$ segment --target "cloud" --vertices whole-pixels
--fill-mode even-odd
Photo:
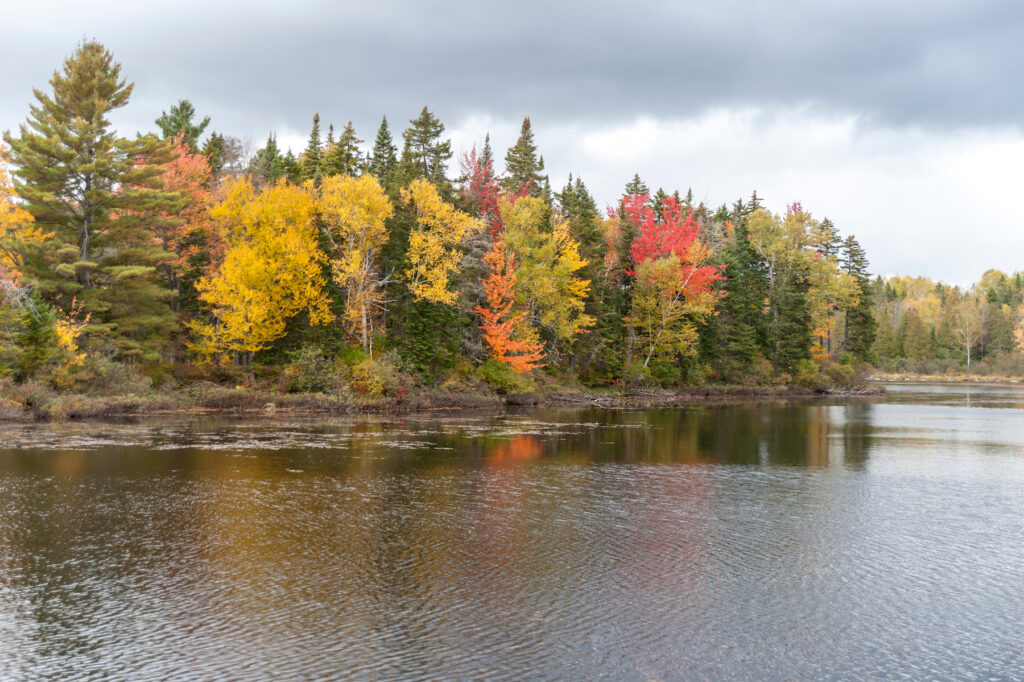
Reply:
[[[755,188],[770,210],[781,212],[795,200],[819,218],[828,216],[845,235],[854,234],[868,251],[875,273],[927,275],[965,286],[992,267],[1011,272],[1023,267],[1024,231],[1018,228],[1017,184],[1024,175],[1024,135],[1014,128],[981,128],[940,131],[918,126],[883,126],[852,115],[830,115],[811,109],[716,108],[695,116],[670,120],[641,117],[626,123],[604,125],[552,124],[532,119],[539,151],[544,154],[554,188],[562,186],[569,173],[582,177],[602,206],[615,202],[635,172],[653,188],[661,186],[667,191],[692,189],[696,199],[713,207],[748,198]],[[489,131],[499,159],[518,134],[518,122],[475,116],[454,129],[454,147],[464,149]]]
[[[1018,179],[1024,90],[1016,85],[1024,66],[1024,15],[1017,0],[898,2],[887,0],[718,0],[614,2],[521,0],[515,3],[388,1],[370,3],[327,0],[154,0],[129,6],[117,0],[9,2],[1,14],[8,31],[0,46],[0,59],[7,66],[0,96],[0,130],[24,121],[33,87],[41,87],[82,37],[95,37],[111,49],[136,87],[131,105],[112,117],[123,133],[154,129],[153,120],[180,98],[189,98],[215,129],[260,143],[274,130],[283,146],[303,147],[314,111],[339,126],[352,119],[360,136],[370,141],[383,114],[397,135],[426,103],[446,124],[457,146],[467,147],[490,130],[498,157],[514,142],[522,116],[531,115],[542,153],[557,185],[570,171],[582,175],[602,202],[612,201],[635,171],[654,186],[692,188],[710,203],[731,202],[757,188],[777,211],[794,198],[861,238],[880,272],[921,272],[964,282],[1020,252],[1012,215],[1013,177]]]

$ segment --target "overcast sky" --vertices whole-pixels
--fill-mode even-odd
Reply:
[[[614,202],[635,171],[652,187],[692,191],[713,206],[758,192],[775,212],[797,199],[817,217],[829,216],[844,234],[855,234],[867,250],[876,273],[924,275],[966,285],[992,267],[1009,272],[1024,268],[1024,228],[1019,193],[1024,184],[1024,47],[1024,7],[1019,0],[902,0],[689,0],[620,3],[467,0],[463,2],[304,0],[177,0],[61,2],[4,2],[0,46],[0,129],[15,128],[26,117],[33,87],[41,88],[82,37],[96,38],[112,51],[135,88],[132,102],[114,118],[124,133],[155,129],[153,119],[181,98],[190,99],[215,130],[261,143],[272,130],[297,152],[304,146],[314,111],[338,127],[351,119],[361,137],[371,141],[382,115],[387,115],[396,136],[426,104],[442,119],[459,153],[490,132],[498,158],[515,141],[523,115],[529,115],[554,188],[560,188],[570,172],[583,178],[602,206]]]

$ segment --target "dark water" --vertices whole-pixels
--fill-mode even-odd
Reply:
[[[511,413],[231,422],[209,420],[1,427],[0,452],[0,679],[619,679],[796,678],[1024,679],[1024,388],[899,387],[878,400],[781,406],[751,405],[644,411],[542,410]]]

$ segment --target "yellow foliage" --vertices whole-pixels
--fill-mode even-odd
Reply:
[[[386,220],[393,215],[392,205],[376,178],[368,174],[357,178],[349,176],[331,176],[323,179],[316,202],[316,207],[323,221],[324,229],[332,250],[329,255],[334,279],[347,292],[344,319],[350,331],[359,336],[365,348],[369,348],[369,330],[373,308],[380,304],[383,298],[382,281],[375,269],[376,257],[388,238]]]
[[[15,283],[20,275],[19,271],[23,262],[22,251],[27,244],[44,242],[48,235],[34,225],[34,217],[14,201],[14,190],[6,169],[6,149],[0,145],[0,278]]]
[[[518,265],[514,289],[518,303],[525,305],[530,313],[530,319],[540,326],[549,330],[560,340],[567,341],[595,324],[595,319],[584,312],[590,281],[575,276],[588,262],[579,255],[579,244],[570,237],[568,223],[559,220],[552,228],[546,221],[546,204],[541,198],[525,197],[515,201],[501,200],[499,207],[505,227],[504,241],[507,248],[515,254]]]
[[[212,307],[215,321],[193,323],[192,328],[199,336],[193,348],[207,357],[230,351],[258,351],[284,334],[287,321],[305,309],[312,324],[323,324],[332,320],[322,275],[324,255],[318,244],[313,218],[314,200],[305,190],[282,181],[259,192],[247,179],[239,179],[227,187],[224,200],[210,211],[227,245],[225,257],[216,273],[199,281],[197,287],[201,299]]]
[[[410,235],[405,276],[409,287],[415,299],[451,305],[456,302],[456,294],[449,289],[450,276],[457,268],[461,258],[458,246],[468,234],[483,229],[483,223],[456,208],[442,199],[433,185],[422,179],[417,179],[401,191],[401,200],[415,211],[417,223]]]

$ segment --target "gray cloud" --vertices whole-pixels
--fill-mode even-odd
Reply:
[[[938,1],[915,3],[827,0],[780,3],[730,0],[625,3],[524,1],[513,3],[467,2],[381,2],[369,8],[356,3],[298,1],[289,3],[154,3],[127,10],[123,3],[101,3],[98,10],[45,2],[14,14],[19,26],[0,47],[0,57],[12,66],[0,103],[4,127],[23,117],[31,87],[38,85],[83,34],[98,38],[114,51],[137,87],[138,125],[182,96],[214,115],[216,128],[254,130],[285,125],[302,130],[314,110],[337,122],[352,119],[368,135],[384,113],[403,123],[427,103],[448,121],[483,112],[512,117],[528,113],[543,121],[616,120],[637,116],[682,117],[716,106],[811,104],[825,110],[850,111],[888,123],[936,126],[1019,125],[1024,93],[1015,83],[1024,63],[1024,14],[1016,0],[981,2]]]
[[[181,98],[190,99],[216,130],[260,141],[272,130],[300,145],[315,111],[338,126],[351,119],[362,137],[371,140],[381,115],[388,115],[396,136],[425,103],[447,124],[460,150],[490,131],[498,154],[514,141],[522,115],[530,115],[556,187],[570,171],[584,177],[601,204],[613,202],[635,170],[654,186],[694,190],[711,204],[730,202],[757,187],[775,211],[795,199],[862,239],[880,273],[924,273],[966,284],[988,266],[1015,269],[1024,250],[1023,231],[1007,228],[1022,168],[1024,92],[1018,82],[1024,63],[1024,13],[1017,0],[895,2],[891,0],[706,0],[617,3],[466,0],[441,4],[417,0],[347,3],[328,0],[152,0],[148,2],[36,0],[0,10],[6,31],[0,47],[0,130],[24,121],[33,87],[44,88],[51,73],[82,37],[96,38],[111,49],[136,87],[132,103],[114,117],[123,133],[154,129],[154,118]],[[950,258],[948,244],[961,241],[968,229],[977,248]]]

